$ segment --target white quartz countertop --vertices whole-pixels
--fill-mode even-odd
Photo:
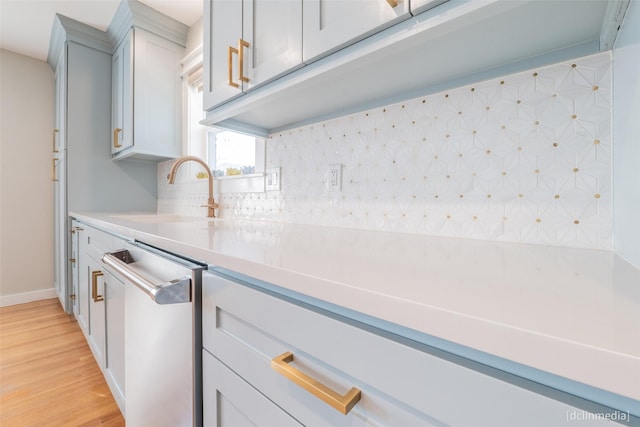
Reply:
[[[612,252],[450,238],[247,220],[211,220],[170,215],[71,213],[76,219],[103,229],[285,288],[292,291],[477,350],[640,401],[640,271]]]

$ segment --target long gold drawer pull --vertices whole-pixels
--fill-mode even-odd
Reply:
[[[57,163],[58,159],[54,158],[53,160],[52,158],[52,172],[51,181],[58,181],[56,170]]]
[[[232,57],[234,53],[238,55],[238,50],[235,48],[229,45],[228,50],[228,85],[235,88],[239,88],[239,84],[238,84],[233,81],[232,72]]]
[[[52,140],[53,150],[52,148],[53,153],[58,153],[59,151],[57,148],[56,140],[57,138],[57,134],[59,133],[59,129],[55,128],[53,130],[53,135]]]
[[[119,143],[119,133],[123,130],[120,128],[114,128],[113,135],[113,144],[115,148],[119,148],[123,145]]]
[[[98,286],[97,281],[98,277],[103,276],[103,273],[100,271],[94,271],[91,273],[92,277],[92,297],[94,302],[99,302],[104,300],[103,296],[98,294]]]
[[[250,44],[242,39],[239,39],[238,43],[238,47],[237,51],[239,52],[239,77],[240,81],[247,82],[249,82],[249,78],[245,76],[244,75],[244,47],[249,48]]]
[[[387,2],[390,6],[390,7],[394,8],[397,7],[398,3],[398,0],[387,0]]]
[[[293,361],[294,357],[291,352],[286,352],[272,359],[271,364],[272,369],[273,369],[309,392],[342,413],[347,414],[361,398],[361,391],[355,387],[351,388],[348,392],[342,395],[333,390],[288,364]]]

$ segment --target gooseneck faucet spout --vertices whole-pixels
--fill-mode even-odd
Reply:
[[[209,208],[207,216],[211,218],[215,217],[215,209],[220,206],[214,201],[213,192],[213,175],[211,170],[207,164],[200,158],[193,156],[183,156],[176,159],[172,165],[169,173],[167,177],[169,184],[174,184],[177,170],[182,164],[188,161],[193,161],[200,164],[206,171],[208,175],[208,200],[207,204],[201,206]]]

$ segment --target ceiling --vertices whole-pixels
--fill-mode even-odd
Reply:
[[[46,61],[51,30],[55,14],[58,13],[102,30],[106,30],[121,0],[0,0],[0,47],[4,49]],[[138,0],[141,2],[191,27],[202,15],[203,7],[203,0]]]

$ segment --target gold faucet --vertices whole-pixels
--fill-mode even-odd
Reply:
[[[207,204],[201,207],[208,207],[208,217],[212,218],[215,217],[215,209],[220,206],[214,201],[213,194],[213,175],[211,170],[207,164],[200,158],[193,156],[183,156],[176,159],[172,165],[169,173],[167,177],[169,184],[174,184],[177,170],[179,166],[188,161],[193,161],[199,163],[206,171],[208,175],[208,200]]]

